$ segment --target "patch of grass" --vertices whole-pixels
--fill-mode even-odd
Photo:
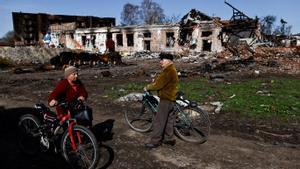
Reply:
[[[239,113],[244,116],[252,118],[266,118],[275,117],[283,120],[296,119],[300,120],[300,80],[293,78],[271,77],[269,78],[264,78],[250,79],[242,82],[224,83],[213,83],[206,79],[200,78],[194,79],[187,82],[181,82],[179,88],[186,94],[187,98],[194,100],[200,103],[215,101],[220,101],[224,103],[224,105],[221,111],[226,112],[232,112]],[[123,94],[127,94],[131,92],[141,92],[145,84],[137,84],[129,83],[118,87],[124,89]],[[112,95],[117,98],[116,94],[120,95],[120,92],[111,91]]]
[[[143,91],[143,87],[147,84],[145,83],[126,83],[128,84],[119,85],[111,87],[112,88],[104,93],[107,95],[109,95],[107,96],[113,99],[116,99],[122,96],[124,96],[130,93],[135,92],[141,92]]]

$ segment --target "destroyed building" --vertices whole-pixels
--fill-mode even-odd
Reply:
[[[233,9],[233,14],[231,20],[222,20],[217,17],[211,17],[195,9],[193,9],[183,17],[179,23],[154,25],[143,25],[115,26],[115,18],[105,18],[74,16],[20,13],[13,12],[14,27],[18,41],[16,42],[26,45],[32,45],[39,44],[41,40],[47,32],[51,32],[51,47],[66,47],[72,49],[79,49],[90,52],[97,53],[104,53],[106,48],[105,42],[109,33],[114,41],[116,51],[123,53],[129,53],[145,51],[158,52],[164,51],[166,52],[177,53],[182,51],[186,51],[199,53],[204,52],[219,52],[227,48],[233,53],[239,53],[234,49],[237,45],[235,43],[243,41],[250,46],[256,43],[261,39],[260,26],[257,18],[253,19],[249,17],[228,3],[224,2]]]
[[[196,52],[217,52],[222,51],[221,41],[218,37],[222,27],[215,23],[212,18],[194,9],[183,18],[181,23],[154,25],[141,25],[119,26],[112,27],[90,28],[77,28],[72,36],[66,34],[64,37],[60,36],[52,36],[55,35],[59,35],[60,29],[54,29],[55,25],[51,26],[52,40],[56,47],[59,43],[64,43],[66,47],[73,49],[80,49],[93,52],[98,52],[103,53],[106,47],[105,42],[108,34],[112,34],[112,38],[115,42],[116,50],[123,53],[127,53],[144,51],[159,52],[163,51],[176,53],[187,49]]]
[[[15,35],[15,45],[38,45],[43,43],[42,41],[44,36],[47,32],[51,32],[55,31],[57,34],[50,36],[64,36],[68,35],[71,36],[77,28],[89,28],[96,27],[111,26],[109,27],[115,26],[115,18],[102,18],[91,16],[80,16],[58,15],[51,15],[44,13],[36,13],[38,14],[33,13],[13,12],[12,14],[14,31]]]

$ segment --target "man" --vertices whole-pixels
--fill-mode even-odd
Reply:
[[[65,101],[71,104],[72,103],[77,100],[85,101],[87,99],[88,95],[86,90],[83,84],[78,78],[78,70],[75,66],[70,66],[65,69],[64,73],[65,79],[61,80],[57,85],[50,95],[48,100],[49,106],[53,107],[54,106],[59,105],[57,104],[61,101]],[[58,106],[56,107],[57,113],[57,115],[59,119],[62,117],[66,110]]]
[[[112,34],[108,34],[107,36],[106,45],[106,51],[104,52],[107,52],[111,53],[115,52],[115,43],[112,39]]]
[[[149,142],[145,144],[145,148],[155,148],[162,144],[160,143],[168,144],[173,146],[176,142],[174,138],[174,131],[175,113],[173,110],[175,104],[176,98],[176,94],[178,91],[178,81],[179,83],[177,72],[173,62],[173,55],[165,53],[160,53],[160,64],[162,71],[154,81],[154,82],[144,87],[144,91],[158,91],[158,96],[160,97],[160,101],[157,112],[154,118],[153,125],[153,131],[152,136]]]

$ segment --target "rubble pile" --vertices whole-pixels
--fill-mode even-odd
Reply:
[[[258,67],[254,69],[259,69],[263,69],[263,67],[270,68],[274,68],[273,70],[279,73],[285,72],[291,74],[298,74],[300,71],[300,47],[257,47],[255,51],[254,51],[247,45],[240,44],[232,47],[225,48],[222,52],[214,54],[214,57],[205,60],[205,61],[199,68],[201,72],[228,71],[240,71],[241,68],[246,68],[251,69],[255,66]],[[257,66],[262,66],[260,68]]]
[[[202,73],[222,72],[233,71],[241,71],[241,69],[246,68],[250,69],[250,68],[255,66],[255,63],[252,57],[245,59],[241,58],[237,59],[222,59],[216,60],[218,59],[207,60],[196,69]]]
[[[130,55],[129,55],[125,58],[123,59],[128,59],[139,60],[150,59],[159,58],[159,53],[156,53],[148,51],[143,51],[141,52],[136,52]]]
[[[296,74],[300,73],[300,47],[288,47],[290,48],[282,47],[271,47],[273,48],[265,47],[260,47],[255,50],[254,58],[255,62],[261,65],[269,67],[277,67],[279,72],[284,72],[282,71],[292,74]]]
[[[67,50],[69,49],[61,49],[57,48],[53,49],[54,48],[35,47],[31,46],[27,46],[25,47],[0,47],[0,58],[5,58],[12,61],[14,64],[19,65],[39,64],[39,63],[43,64],[49,62],[50,58],[51,58],[57,55],[63,51]]]
[[[50,63],[56,67],[60,68],[66,65],[72,65],[76,66],[87,65],[93,66],[94,65],[106,65],[110,64],[119,65],[123,64],[122,60],[122,56],[117,52],[106,53],[102,54],[96,53],[92,53],[84,52],[80,50],[71,50],[73,51],[63,52],[56,56],[50,59]]]

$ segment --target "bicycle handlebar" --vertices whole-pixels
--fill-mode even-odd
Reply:
[[[184,103],[185,104],[189,105],[193,107],[196,107],[197,105],[197,103],[195,102],[184,98],[184,93],[181,91],[180,91],[175,95],[177,95],[176,97],[176,101],[180,101]],[[144,94],[144,96],[153,96],[151,92],[149,91],[145,91]]]

